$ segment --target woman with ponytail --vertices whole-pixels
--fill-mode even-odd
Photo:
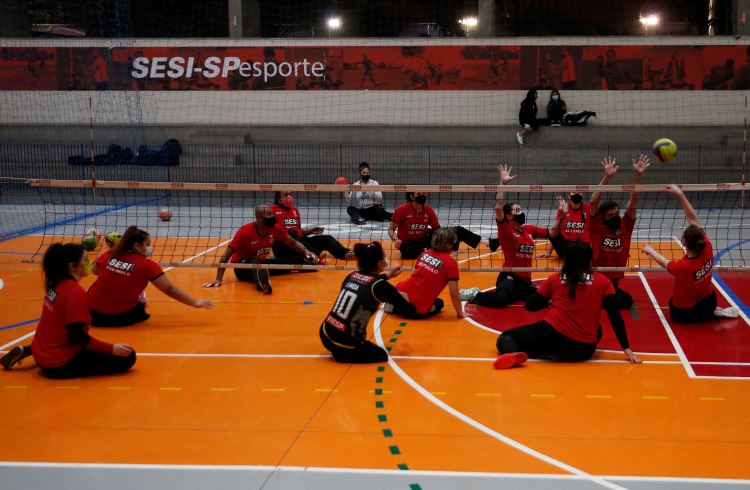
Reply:
[[[501,356],[493,363],[496,369],[505,369],[523,364],[529,357],[553,359],[570,362],[584,361],[592,358],[602,334],[599,322],[602,308],[606,311],[621,347],[630,362],[635,363],[641,362],[630,348],[625,325],[619,310],[614,288],[611,281],[605,276],[592,270],[592,249],[587,243],[573,242],[567,249],[562,270],[547,279],[525,304],[528,311],[537,311],[551,306],[544,319],[535,323],[509,329],[500,335],[496,344]]]
[[[30,354],[47,377],[58,379],[71,378],[103,374],[112,374],[126,371],[132,367],[136,359],[136,354],[132,347],[119,343],[113,345],[97,340],[89,335],[90,320],[85,291],[78,283],[88,272],[88,260],[82,246],[78,244],[65,244],[55,243],[48,248],[43,260],[46,293],[40,320],[31,346],[16,346],[0,360],[5,369],[10,369]]]
[[[152,254],[151,238],[147,232],[131,225],[113,249],[102,254],[97,260],[93,271],[98,277],[88,292],[88,303],[94,326],[108,326],[112,327],[127,326],[144,321],[150,317],[146,310],[146,301],[144,291],[149,282],[169,296],[185,304],[198,308],[214,308],[209,300],[195,299],[170,281],[159,264],[148,258]]]
[[[665,190],[678,198],[683,208],[688,224],[682,234],[681,242],[685,250],[685,255],[679,260],[667,260],[649,244],[643,247],[642,251],[653,258],[657,263],[668,271],[675,279],[672,297],[669,302],[670,317],[675,321],[688,323],[699,322],[719,318],[738,318],[739,310],[735,307],[722,308],[717,306],[717,297],[712,280],[713,254],[712,246],[693,207],[678,185],[672,184]]]

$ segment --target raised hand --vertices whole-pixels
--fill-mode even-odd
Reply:
[[[682,194],[683,194],[683,192],[679,186],[675,184],[671,184],[665,188],[665,191],[671,194],[678,196]]]
[[[512,167],[504,164],[501,164],[497,167],[499,172],[501,184],[506,184],[516,179],[518,175],[511,175]]]
[[[606,156],[600,162],[603,167],[605,175],[610,178],[614,176],[619,168],[616,164],[616,159],[610,156]]]
[[[644,154],[641,154],[636,162],[634,158],[632,162],[633,164],[633,168],[636,173],[641,175],[647,170],[650,165],[649,157]]]
[[[567,213],[567,199],[560,195],[556,195],[555,198],[557,202],[557,209],[563,213]]]

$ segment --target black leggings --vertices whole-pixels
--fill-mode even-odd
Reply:
[[[377,363],[386,362],[388,359],[388,354],[384,349],[369,341],[364,340],[359,344],[350,348],[333,343],[328,337],[324,331],[325,327],[323,323],[320,328],[319,333],[323,346],[329,351],[337,362],[358,364]]]
[[[295,258],[276,259],[254,260],[244,260],[240,263],[253,264],[284,264],[301,265],[307,263],[300,257]],[[238,280],[255,283],[257,279],[257,269],[234,268],[235,274]],[[289,274],[293,270],[283,269],[268,269],[269,274],[272,276]]]
[[[426,235],[420,239],[412,241],[403,241],[399,250],[403,259],[409,260],[416,259],[423,250],[431,247],[431,240],[434,229],[429,229]],[[461,226],[453,227],[457,236],[458,242],[454,247],[454,251],[458,249],[458,243],[464,242],[472,248],[476,248],[480,244],[481,240],[480,236]]]
[[[309,250],[319,256],[323,251],[328,251],[332,255],[338,259],[345,259],[346,255],[349,250],[345,247],[333,237],[329,235],[316,235],[300,236],[293,230],[289,230],[289,235],[304,245]],[[300,253],[293,250],[284,243],[276,241],[273,245],[272,249],[275,256],[280,259],[301,257]]]
[[[381,205],[376,205],[365,208],[359,208],[352,206],[347,206],[347,214],[353,219],[361,218],[366,220],[383,222],[390,221],[393,214],[385,210],[386,209]]]
[[[134,352],[126,357],[103,353],[89,350],[84,348],[72,359],[68,363],[61,367],[55,368],[47,368],[41,367],[43,374],[49,378],[58,379],[76,378],[89,376],[115,374],[129,370],[136,363],[136,353]]]
[[[428,312],[422,314],[417,312],[413,304],[409,303],[410,308],[408,309],[398,307],[394,305],[393,313],[407,319],[424,319],[439,313],[444,307],[444,302],[441,298],[437,298]]]
[[[90,325],[101,327],[118,327],[129,326],[146,320],[151,316],[146,312],[144,303],[137,302],[135,306],[125,312],[114,314],[106,314],[98,312],[92,309],[89,309],[92,321]]]
[[[627,292],[619,288],[619,280],[612,280],[615,291],[616,298],[618,307],[621,310],[628,310],[632,308],[633,304],[633,299],[631,295]]]
[[[503,307],[510,303],[517,301],[527,301],[537,289],[529,282],[511,273],[505,272],[501,272],[497,278],[495,291],[479,292],[470,303],[486,307],[497,308]]]
[[[694,323],[714,319],[714,312],[717,307],[717,298],[716,293],[714,290],[710,295],[706,296],[693,306],[688,308],[679,308],[674,306],[670,297],[669,310],[671,319],[678,322],[689,323]]]
[[[502,354],[516,352],[524,352],[533,358],[541,358],[558,360],[568,362],[575,362],[589,360],[595,352],[598,342],[590,344],[576,341],[560,333],[545,320],[534,323],[509,329],[501,334],[496,343],[498,351]],[[601,326],[598,331],[598,338],[601,338]]]

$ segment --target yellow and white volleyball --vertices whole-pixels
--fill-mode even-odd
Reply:
[[[163,221],[170,221],[172,217],[172,213],[170,209],[165,207],[160,209],[158,214],[159,218]]]
[[[112,247],[116,246],[119,242],[121,238],[121,234],[117,231],[113,230],[106,233],[104,237],[105,238],[105,242],[111,247]]]
[[[676,144],[673,140],[666,138],[660,138],[654,142],[652,149],[654,154],[661,162],[666,163],[672,161],[676,156],[678,149]]]

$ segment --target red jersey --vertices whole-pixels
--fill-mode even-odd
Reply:
[[[292,230],[296,232],[298,236],[302,236],[301,219],[300,214],[298,209],[293,207],[288,209],[284,208],[275,203],[272,207],[275,214],[277,223],[279,223],[287,230]]]
[[[561,226],[560,232],[562,236],[568,240],[585,242],[591,244],[590,230],[591,226],[590,222],[591,218],[590,207],[589,203],[582,203],[581,207],[576,210],[569,208],[565,214]],[[558,221],[563,214],[559,209],[556,218]]]
[[[284,227],[278,223],[263,236],[257,234],[256,223],[254,222],[242,226],[237,232],[229,245],[234,251],[229,261],[234,263],[246,260],[264,260],[271,255],[273,242],[286,240],[288,233]]]
[[[439,229],[440,225],[435,212],[428,204],[423,205],[422,213],[415,211],[411,203],[406,203],[395,210],[391,218],[392,222],[397,224],[397,238],[402,241],[415,241],[424,237],[428,233],[428,228]]]
[[[152,260],[138,253],[126,253],[119,257],[113,257],[110,250],[97,257],[96,263],[99,273],[96,280],[88,291],[88,304],[90,308],[100,313],[107,314],[123,313],[136,305],[140,294],[146,287],[150,281],[154,280],[164,273],[160,265]]]
[[[615,294],[614,286],[608,278],[597,272],[588,273],[583,281],[579,283],[576,289],[575,299],[571,301],[568,288],[565,281],[559,272],[547,278],[538,289],[538,293],[546,298],[551,298],[551,306],[544,320],[554,327],[561,334],[576,341],[586,343],[596,343],[598,339],[599,322],[604,297]]]
[[[706,246],[699,256],[690,258],[685,255],[682,259],[670,261],[667,266],[668,272],[675,277],[672,301],[673,305],[678,308],[688,308],[693,306],[714,291],[712,280],[713,256],[712,245],[706,236]]]
[[[496,220],[498,229],[498,239],[502,247],[504,258],[504,267],[531,267],[534,253],[534,238],[547,238],[549,234],[548,229],[526,224],[521,226],[521,232],[519,232],[511,225],[506,221],[501,222]],[[531,272],[514,272],[513,274],[524,280],[531,282]]]
[[[397,289],[408,294],[409,300],[420,314],[426,314],[450,280],[459,280],[459,271],[457,261],[447,252],[442,252],[431,249],[427,249],[421,253],[415,264],[415,270],[407,280],[397,284]]]
[[[593,265],[596,267],[623,267],[627,266],[629,256],[632,233],[635,226],[635,221],[627,213],[621,219],[619,228],[614,232],[604,225],[603,213],[600,213],[592,218],[591,229],[591,234],[593,253]],[[622,270],[617,272],[601,272],[613,281],[622,279],[625,274]]]
[[[41,317],[32,342],[32,354],[37,364],[44,368],[55,368],[62,367],[75,357],[83,347],[71,342],[68,336],[67,325],[78,323],[86,323],[85,331],[88,332],[90,320],[86,292],[74,279],[64,279],[52,290],[48,291],[45,297]],[[103,352],[111,353],[113,345],[91,339],[90,348]]]

